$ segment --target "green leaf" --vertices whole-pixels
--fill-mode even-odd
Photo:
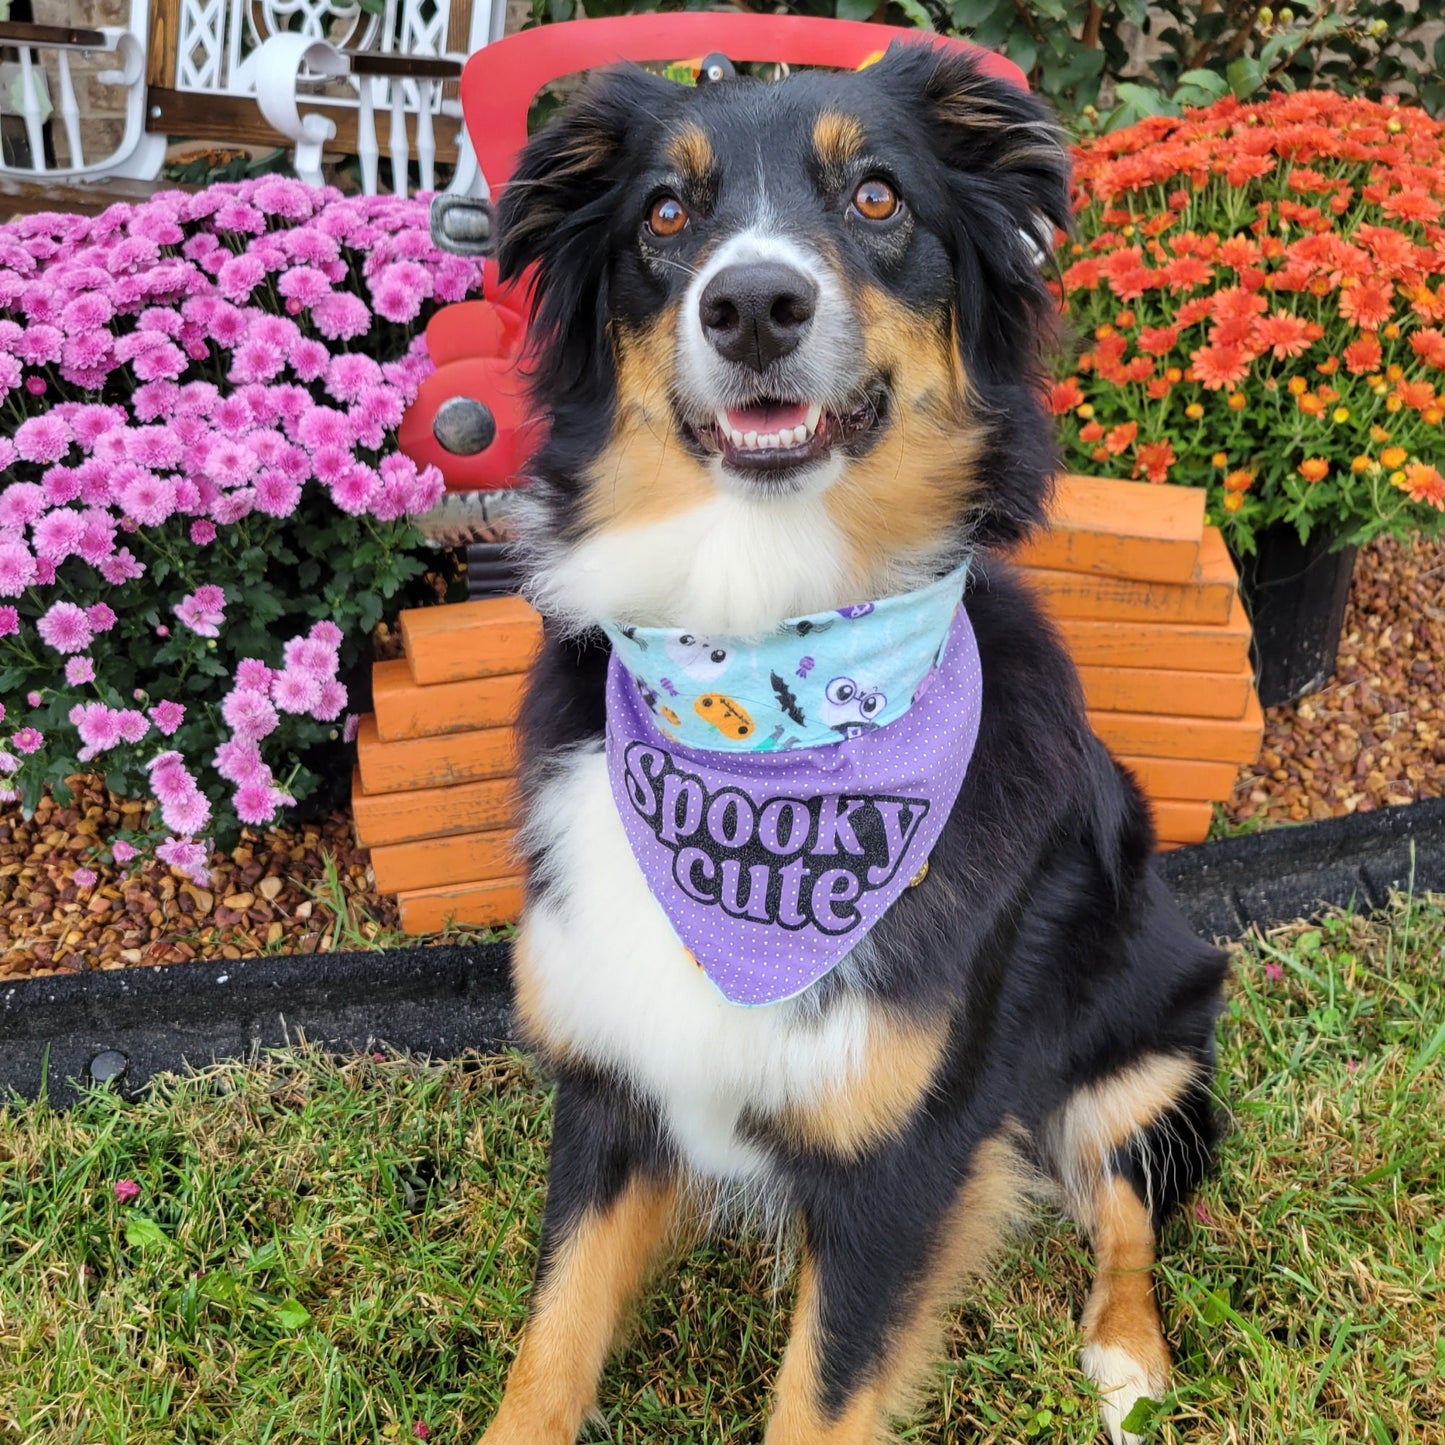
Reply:
[[[159,1225],[145,1216],[129,1216],[126,1221],[124,1233],[127,1244],[134,1248],[143,1249],[168,1243],[167,1237]]]
[[[291,1331],[299,1329],[311,1319],[310,1312],[293,1297],[287,1300],[274,1310],[275,1317],[284,1329]]]
[[[1141,1433],[1151,1428],[1157,1418],[1161,1408],[1159,1403],[1146,1396],[1141,1396],[1135,1403],[1122,1422],[1120,1427],[1122,1431],[1132,1433]]]
[[[1230,93],[1229,83],[1223,76],[1214,71],[1206,69],[1195,69],[1183,73],[1179,78],[1179,86],[1189,86],[1196,90],[1202,91],[1217,99],[1222,98]]]
[[[927,31],[934,31],[933,19],[920,0],[894,0],[895,4],[912,23],[917,28]]]
[[[1259,61],[1251,57],[1240,56],[1231,62],[1226,72],[1229,86],[1234,95],[1241,99],[1246,99],[1257,91],[1264,82],[1265,73]]]
[[[999,4],[997,0],[955,0],[950,9],[950,15],[955,28],[972,30],[981,25],[999,10],[1005,10],[1012,14],[1012,6],[1008,4]],[[843,13],[841,6],[839,12],[840,18]]]

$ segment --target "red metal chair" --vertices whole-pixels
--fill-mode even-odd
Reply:
[[[647,14],[548,25],[503,38],[472,55],[459,82],[466,126],[493,201],[505,186],[527,137],[527,112],[543,86],[566,75],[621,61],[662,62],[719,52],[736,62],[767,61],[855,70],[894,41],[948,47],[974,53],[985,72],[1027,88],[1025,74],[1008,59],[963,41],[922,31],[851,21],[730,11]],[[517,363],[525,334],[525,297],[518,285],[502,287],[488,262],[482,300],[458,303],[441,310],[427,328],[427,342],[437,370],[422,386],[399,431],[399,446],[419,463],[439,466],[451,492],[497,491],[517,484],[526,461],[545,435],[543,421],[529,414]],[[479,448],[461,454],[438,441],[438,419],[444,405],[468,398],[482,408],[467,407],[473,423],[447,435],[453,446],[471,445],[493,433]]]

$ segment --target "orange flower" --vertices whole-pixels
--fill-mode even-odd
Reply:
[[[1063,415],[1084,402],[1084,392],[1075,378],[1070,378],[1050,386],[1048,397],[1049,410],[1055,415]]]
[[[1435,389],[1432,383],[1425,381],[1412,381],[1402,380],[1397,384],[1396,391],[1404,405],[1419,411],[1431,404],[1435,397]]]
[[[1357,474],[1361,474],[1368,470],[1371,465],[1370,457],[1363,455],[1358,455],[1352,459],[1351,468],[1352,473]]]
[[[1308,458],[1299,465],[1298,470],[1299,475],[1312,484],[1316,483],[1324,479],[1329,474],[1329,463],[1321,458]]]
[[[1124,452],[1134,441],[1138,432],[1138,423],[1131,421],[1112,428],[1104,438],[1104,444],[1109,454],[1118,455]]]
[[[1229,493],[1222,500],[1222,504],[1225,511],[1231,513],[1237,513],[1243,506],[1243,496],[1237,493]]]
[[[1195,374],[1206,389],[1215,390],[1226,388],[1231,390],[1249,374],[1250,360],[1244,351],[1239,346],[1220,346],[1210,345],[1191,352],[1191,361]]]
[[[1242,392],[1237,391],[1228,396],[1227,404],[1231,410],[1240,411],[1244,409],[1247,404],[1247,400]]]
[[[1433,506],[1437,510],[1445,511],[1445,479],[1437,468],[1432,465],[1416,462],[1406,468],[1404,488],[1415,502]]]
[[[1172,445],[1167,438],[1161,441],[1140,444],[1136,450],[1136,461],[1133,476],[1138,477],[1142,472],[1151,483],[1164,483],[1167,479],[1169,469],[1176,460]]]
[[[1230,471],[1223,480],[1223,486],[1227,492],[1242,492],[1248,490],[1254,479],[1252,473],[1244,469]]]
[[[1101,423],[1090,421],[1080,429],[1080,439],[1085,442],[1094,442],[1100,440],[1104,435],[1105,430]]]
[[[1178,326],[1169,326],[1156,328],[1146,327],[1141,329],[1137,343],[1139,350],[1153,356],[1162,356],[1174,346],[1178,338]]]
[[[1326,404],[1323,398],[1313,393],[1307,393],[1297,398],[1297,404],[1299,409],[1303,414],[1311,416],[1324,416]]]
[[[1402,466],[1406,460],[1408,454],[1405,448],[1398,446],[1393,446],[1384,449],[1381,453],[1380,459],[1382,464],[1387,468],[1393,470]]]
[[[1307,322],[1302,318],[1283,311],[1277,311],[1270,315],[1259,319],[1254,324],[1252,343],[1262,351],[1272,349],[1275,359],[1281,360],[1301,354],[1309,345]]]
[[[1379,341],[1374,335],[1366,334],[1346,346],[1344,350],[1345,365],[1351,374],[1360,375],[1377,369],[1382,358],[1382,351]]]
[[[1420,328],[1409,337],[1410,344],[1416,355],[1430,365],[1439,369],[1445,369],[1445,335],[1437,328]]]
[[[1393,287],[1389,281],[1376,278],[1370,278],[1356,283],[1342,290],[1339,301],[1340,315],[1362,328],[1374,328],[1389,318],[1393,297]]]

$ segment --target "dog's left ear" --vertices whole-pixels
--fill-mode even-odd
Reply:
[[[628,139],[676,99],[676,85],[634,66],[595,73],[572,100],[528,142],[504,191],[497,210],[499,272],[507,282],[534,266],[530,336],[533,351],[534,387],[544,398],[588,384],[592,371],[606,358],[607,268]]]
[[[1041,352],[1056,327],[1057,305],[1046,285],[1054,231],[1071,229],[1069,152],[1063,134],[1046,106],[1027,90],[983,73],[970,57],[930,51],[923,59],[923,91],[936,152],[945,164],[955,227],[959,327],[975,374],[994,371],[999,381],[1011,381],[1039,366]]]

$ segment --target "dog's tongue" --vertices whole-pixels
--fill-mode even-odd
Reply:
[[[769,402],[742,408],[728,408],[726,414],[730,425],[741,433],[755,432],[761,435],[789,430],[806,423],[808,408],[805,402],[786,404]]]

